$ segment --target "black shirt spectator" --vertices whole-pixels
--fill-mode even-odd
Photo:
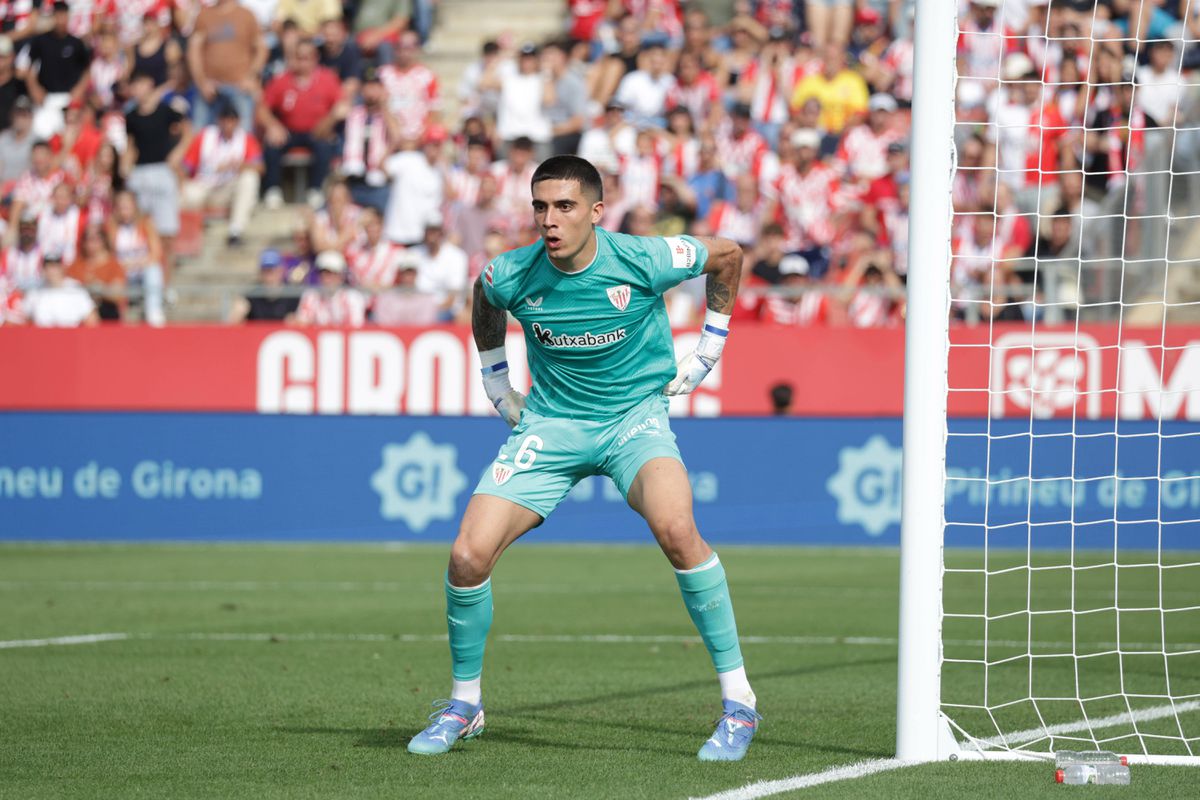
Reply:
[[[60,34],[52,30],[34,37],[26,47],[30,63],[38,64],[37,73],[37,81],[47,93],[66,93],[75,88],[87,71],[91,61],[91,54],[82,40],[68,33]]]
[[[183,120],[182,115],[167,103],[160,102],[154,110],[148,114],[143,114],[136,108],[130,110],[126,115],[126,128],[137,149],[137,165],[155,164],[165,162],[177,142],[175,126]]]
[[[334,71],[342,83],[353,80],[361,80],[363,76],[363,65],[360,51],[356,43],[347,37],[344,22],[340,19],[326,21],[322,26],[324,40],[319,49],[319,58],[320,64]]]
[[[12,42],[6,37],[0,37],[0,130],[7,129],[11,123],[11,112],[18,97],[28,96],[28,92],[25,82],[17,77],[13,65],[14,59]]]
[[[299,297],[263,296],[247,297],[249,308],[246,318],[247,321],[284,321],[298,309]]]

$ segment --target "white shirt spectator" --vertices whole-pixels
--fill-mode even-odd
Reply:
[[[540,70],[522,74],[513,62],[506,62],[500,66],[501,88],[497,114],[497,133],[501,139],[508,141],[525,135],[535,142],[547,142],[551,137],[551,124],[543,108],[545,80]]]
[[[460,308],[469,283],[468,256],[462,249],[448,242],[442,242],[436,254],[431,254],[425,244],[411,250],[411,256],[418,266],[416,285],[417,290],[434,296],[438,305],[443,305],[451,297],[457,297],[452,310]]]
[[[385,235],[390,241],[402,244],[412,244],[422,240],[427,222],[439,215],[443,201],[444,181],[440,171],[430,164],[421,151],[403,151],[390,156],[384,163],[384,170],[392,178],[391,191],[385,215]]]
[[[624,125],[614,131],[603,127],[593,127],[584,132],[580,142],[578,155],[593,164],[599,169],[617,172],[622,159],[636,155],[636,146],[637,130],[631,126]]]
[[[240,4],[250,10],[258,22],[260,27],[264,31],[270,31],[275,17],[276,9],[278,5],[278,0],[241,0]]]
[[[42,287],[33,290],[25,297],[22,310],[25,317],[36,327],[78,327],[91,315],[95,308],[94,304],[88,292],[75,281],[69,279],[60,287]]]
[[[647,121],[662,117],[665,113],[668,94],[676,87],[676,79],[672,74],[664,72],[656,78],[646,71],[636,70],[624,76],[619,84],[614,98],[624,105],[634,120]]]
[[[1169,127],[1176,123],[1176,109],[1180,95],[1180,74],[1178,70],[1170,67],[1161,72],[1155,72],[1150,64],[1137,67],[1135,75],[1136,79],[1134,99],[1137,106],[1160,126]]]

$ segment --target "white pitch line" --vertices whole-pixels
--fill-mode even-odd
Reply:
[[[896,759],[874,759],[833,768],[821,772],[794,776],[789,778],[751,783],[744,786],[691,800],[752,800],[782,793],[840,781],[860,778],[873,774],[911,766],[913,762],[903,761]]]
[[[1169,703],[1128,712],[1086,720],[1058,724],[1020,731],[1001,737],[996,737],[979,741],[985,747],[1003,747],[1023,744],[1048,737],[1088,730],[1109,728],[1127,724],[1157,720],[1200,709],[1200,701],[1192,700],[1175,703]],[[970,746],[969,741],[965,746]]]
[[[87,644],[103,642],[128,640],[132,636],[127,633],[100,633],[96,634],[75,635],[37,639],[15,640],[0,641],[0,649],[32,648],[54,646]]]

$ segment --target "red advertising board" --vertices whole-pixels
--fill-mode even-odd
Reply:
[[[468,329],[454,326],[413,329],[307,329],[276,327],[175,327],[160,329],[115,326],[77,330],[0,329],[0,409],[206,411],[355,414],[492,414],[477,376],[477,359]],[[1055,416],[1148,418],[1200,419],[1200,326],[1134,328],[1099,325],[1037,329],[1015,324],[952,329],[949,411],[958,416]],[[897,416],[902,413],[903,329],[785,328],[744,324],[737,327],[716,370],[693,396],[679,400],[675,412],[700,416],[769,414],[771,386],[784,381],[795,388],[792,413],[809,416]],[[515,385],[527,384],[523,337],[514,329],[508,338]],[[694,344],[696,332],[676,331],[676,348],[682,352]]]

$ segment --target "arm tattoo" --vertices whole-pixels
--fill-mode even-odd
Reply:
[[[483,290],[481,282],[477,280],[474,287],[472,314],[472,328],[477,347],[481,351],[493,349],[504,345],[507,325],[507,312],[503,309],[498,309],[489,303]]]
[[[706,290],[707,308],[722,313],[728,313],[727,307],[732,305],[732,296],[731,287],[723,280],[725,276],[721,273],[709,273],[706,280]]]

